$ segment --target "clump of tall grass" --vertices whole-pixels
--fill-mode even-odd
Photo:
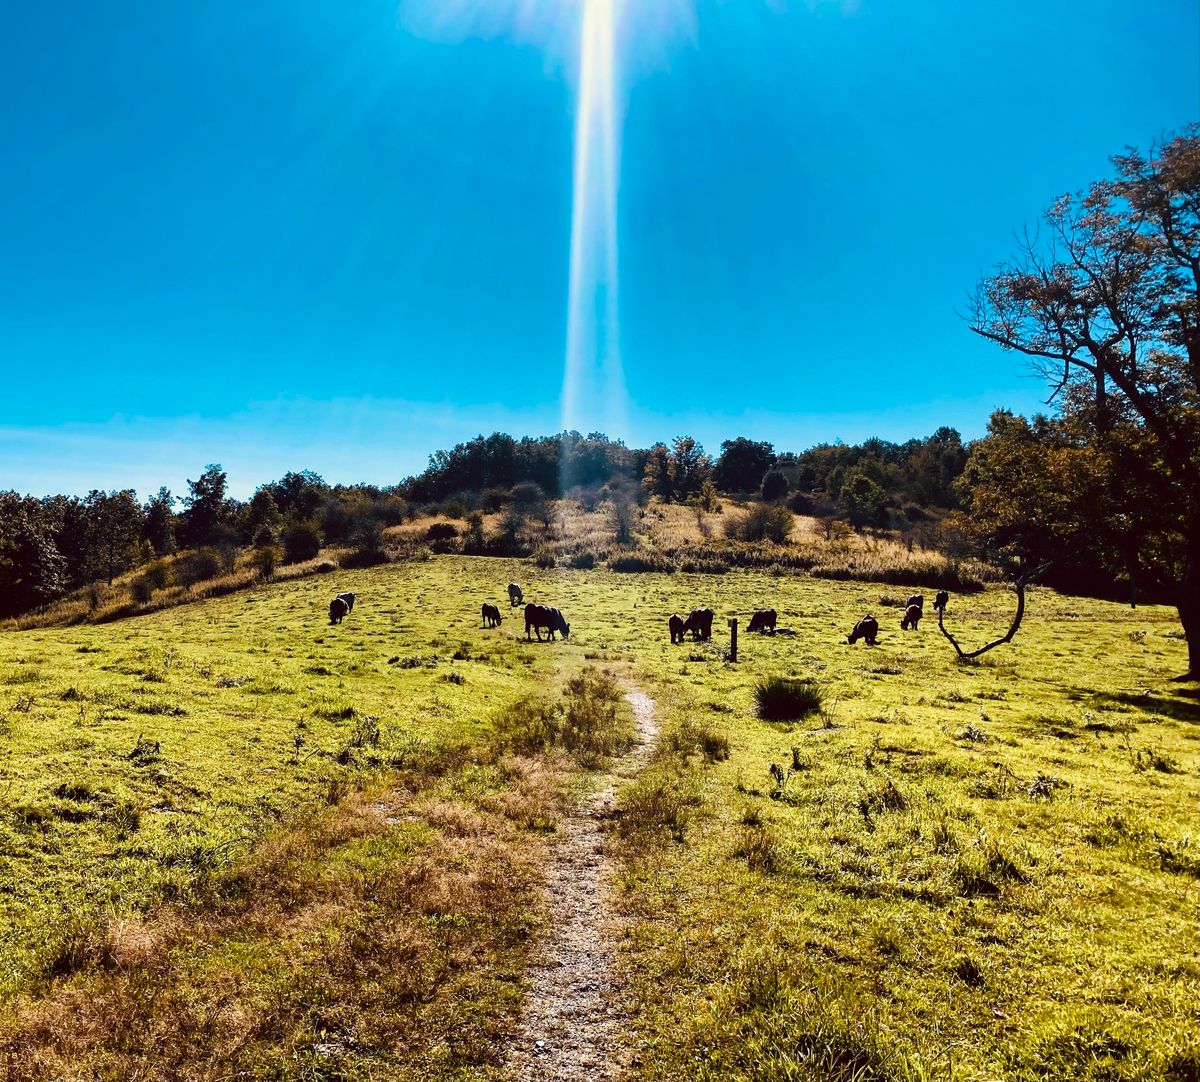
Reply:
[[[622,696],[620,686],[612,674],[589,666],[567,681],[561,702],[533,696],[522,698],[500,713],[494,722],[495,742],[501,750],[527,755],[558,748],[564,750],[589,767],[599,765],[606,759],[624,751],[632,741],[632,726],[621,709]]]
[[[645,771],[622,795],[618,831],[627,840],[639,840],[644,843],[651,841],[665,831],[676,842],[681,844],[701,802],[701,798],[694,780],[689,774],[681,774],[670,768]]]
[[[695,754],[699,754],[709,763],[728,760],[730,754],[729,734],[702,721],[689,717],[663,735],[662,746],[672,753],[686,759]]]
[[[778,721],[799,719],[821,710],[823,699],[822,689],[818,683],[810,678],[793,678],[776,676],[761,680],[754,689],[757,716],[764,720]]]

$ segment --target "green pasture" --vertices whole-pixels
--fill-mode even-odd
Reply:
[[[118,623],[0,635],[0,989],[35,991],[54,973],[55,944],[71,923],[187,897],[192,883],[337,787],[369,785],[448,746],[478,746],[501,709],[529,693],[552,694],[585,660],[617,667],[657,698],[664,732],[658,758],[624,793],[616,828],[621,867],[617,897],[629,926],[619,954],[635,1001],[634,1029],[642,1078],[1194,1078],[1198,1056],[1197,779],[1200,700],[1168,678],[1184,668],[1185,651],[1173,610],[1085,601],[1034,588],[1016,640],[965,666],[938,632],[930,604],[919,632],[900,631],[902,588],[749,572],[706,576],[541,570],[523,561],[442,557],[271,585]],[[796,722],[763,722],[754,715],[754,684],[771,675],[815,678],[824,709]],[[1003,632],[1014,610],[1008,591],[953,597],[946,621],[967,648]],[[529,599],[558,605],[572,625],[568,643],[530,644],[504,593],[511,578]],[[713,642],[670,645],[665,618],[704,604],[717,611]],[[848,647],[844,636],[867,610],[881,619],[880,645]],[[328,598],[349,589],[359,602],[341,627],[328,625]],[[750,610],[777,608],[778,635],[746,635]],[[506,618],[498,630],[483,630],[479,605],[497,602]],[[729,616],[742,620],[739,662],[727,662]]]

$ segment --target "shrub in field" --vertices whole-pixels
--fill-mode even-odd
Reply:
[[[133,600],[139,604],[145,604],[150,601],[153,595],[154,587],[146,575],[138,575],[130,582],[130,593]]]
[[[178,578],[184,585],[190,585],[215,578],[221,571],[221,561],[215,549],[206,548],[199,549],[180,560],[176,567]]]
[[[262,579],[270,579],[274,574],[277,567],[281,561],[282,553],[276,546],[269,544],[255,549],[251,558],[251,562]]]
[[[170,566],[167,560],[157,560],[148,564],[143,568],[142,575],[153,589],[164,589],[170,581]]]
[[[802,718],[821,709],[823,698],[820,687],[814,680],[806,678],[770,677],[759,682],[754,690],[757,716],[764,720],[793,720]]]
[[[483,511],[487,513],[494,513],[499,511],[503,505],[511,499],[511,490],[503,486],[491,486],[483,490],[481,497],[481,506]]]
[[[284,547],[284,561],[289,564],[302,562],[315,558],[319,553],[321,545],[320,535],[314,527],[305,523],[291,525],[284,533],[283,539]]]
[[[609,559],[609,569],[616,572],[633,573],[653,572],[662,573],[672,573],[676,570],[674,564],[664,556],[654,551],[645,551],[636,553],[624,553]]]
[[[794,516],[791,510],[782,505],[762,504],[754,508],[734,525],[734,535],[739,539],[746,541],[768,541],[781,544],[787,541],[794,523]]]
[[[455,540],[459,534],[457,527],[447,522],[435,522],[427,528],[425,535],[427,542],[443,542]]]
[[[386,551],[380,548],[362,548],[356,549],[342,558],[342,566],[349,569],[373,567],[390,562]]]
[[[789,486],[787,479],[783,472],[778,470],[770,470],[764,475],[761,487],[761,498],[767,502],[775,502],[781,500],[787,495]]]

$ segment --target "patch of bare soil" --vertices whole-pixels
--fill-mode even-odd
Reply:
[[[629,1064],[630,1053],[622,1039],[624,1017],[613,965],[614,914],[608,900],[608,875],[604,823],[613,813],[618,782],[637,773],[648,759],[658,732],[652,698],[634,689],[625,696],[634,710],[639,741],[610,771],[591,794],[566,817],[548,877],[549,929],[531,967],[526,1008],[508,1060],[511,1076],[521,1082],[603,1082],[620,1078]]]

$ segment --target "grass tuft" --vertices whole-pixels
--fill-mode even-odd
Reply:
[[[779,721],[800,719],[810,714],[821,710],[823,699],[822,691],[817,681],[807,678],[801,679],[774,676],[760,681],[755,687],[754,692],[757,716],[764,720]]]

